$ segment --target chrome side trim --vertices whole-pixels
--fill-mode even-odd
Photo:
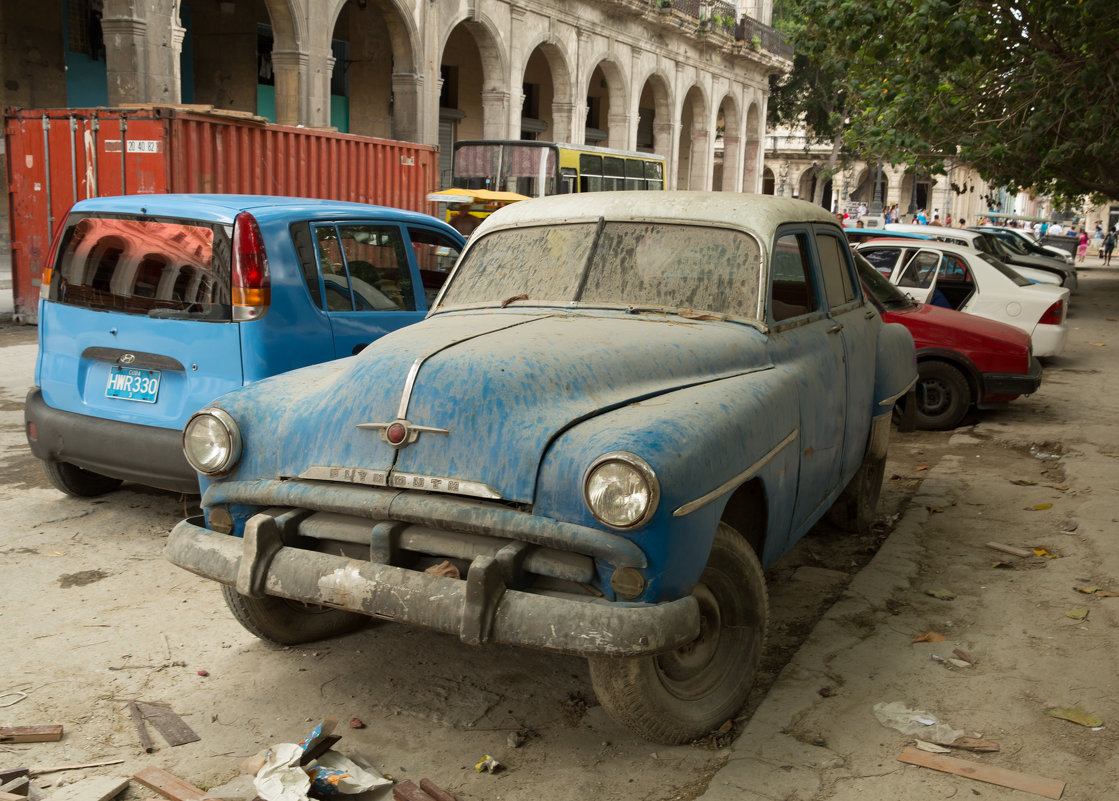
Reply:
[[[911,390],[917,384],[917,377],[914,377],[912,381],[901,391],[889,397],[879,401],[878,405],[883,407],[891,405]]]
[[[673,517],[680,517],[689,514],[706,505],[749,480],[770,462],[782,450],[789,445],[799,437],[799,427],[797,427],[780,442],[760,459],[747,469],[710,492],[696,499],[677,508],[673,513]]]

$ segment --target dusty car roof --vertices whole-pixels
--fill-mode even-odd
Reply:
[[[538,224],[594,220],[603,217],[614,220],[662,220],[674,222],[708,223],[738,227],[754,233],[763,242],[769,241],[778,225],[791,222],[831,222],[839,228],[834,216],[825,209],[808,202],[759,194],[695,191],[647,191],[618,191],[560,195],[514,203],[495,212],[479,227],[476,236],[497,228]]]

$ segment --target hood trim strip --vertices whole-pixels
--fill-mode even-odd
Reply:
[[[685,516],[704,506],[751,479],[782,450],[798,438],[799,434],[799,427],[797,427],[760,459],[744,471],[740,473],[710,492],[696,499],[677,508],[673,513],[673,517]]]

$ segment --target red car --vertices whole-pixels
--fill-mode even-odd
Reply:
[[[972,406],[982,408],[1036,392],[1041,383],[1042,369],[1040,362],[1032,354],[1030,335],[1009,325],[944,308],[914,302],[904,295],[857,253],[855,258],[865,291],[879,309],[885,322],[900,323],[910,331],[915,343],[919,377],[916,392],[916,427],[927,430],[947,430],[958,426]]]

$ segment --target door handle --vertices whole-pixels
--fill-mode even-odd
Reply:
[[[837,334],[843,330],[842,324],[833,321],[833,325],[827,329],[827,334]]]

